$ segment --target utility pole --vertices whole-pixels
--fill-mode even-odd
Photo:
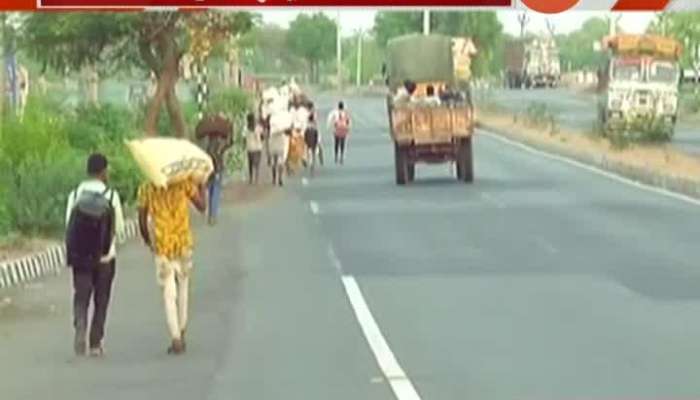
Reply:
[[[612,14],[608,17],[609,27],[609,34],[611,37],[616,35],[619,22],[621,20],[622,16],[623,15],[615,15],[614,13],[610,13]]]
[[[356,86],[361,86],[362,82],[362,57],[363,37],[363,33],[361,29],[359,29],[358,32],[357,54],[356,77]]]
[[[3,12],[4,13],[0,13],[0,51],[2,56],[0,60],[0,119],[4,115],[5,103],[7,94],[7,90],[6,85],[7,85],[6,76],[6,65],[5,61],[6,53],[8,50],[6,34],[7,26],[7,13]]]
[[[527,26],[530,21],[530,19],[527,13],[523,12],[517,16],[520,27],[520,39],[524,38]]]
[[[428,9],[424,9],[423,12],[423,34],[425,35],[429,35],[431,27],[430,26],[430,10]]]
[[[337,80],[338,90],[342,89],[342,49],[341,30],[340,19],[341,21],[340,11],[337,12],[336,29],[337,29],[336,36],[336,48],[337,52],[336,56],[337,60],[336,59],[337,67]]]

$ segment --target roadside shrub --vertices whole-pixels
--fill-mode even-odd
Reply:
[[[59,233],[64,225],[65,209],[68,193],[84,176],[84,160],[80,153],[66,146],[53,146],[44,157],[35,154],[30,155],[14,167],[14,174],[7,199],[8,211],[16,229],[25,234],[34,234],[45,233],[54,234]]]
[[[547,104],[540,102],[531,102],[525,110],[525,118],[528,125],[539,128],[549,128],[549,133],[554,135],[558,130],[558,126],[556,116],[548,108]]]

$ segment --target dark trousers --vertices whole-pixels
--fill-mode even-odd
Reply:
[[[94,305],[89,334],[89,348],[99,348],[104,335],[104,329],[111,291],[112,284],[115,274],[115,260],[109,263],[90,268],[73,268],[73,278],[74,292],[73,303],[75,338],[75,351],[82,354],[85,350],[85,343],[87,334],[89,305],[92,299]]]
[[[340,160],[342,160],[344,156],[345,149],[346,137],[343,137],[335,136],[335,157],[336,163],[338,160],[340,156]]]
[[[257,184],[259,173],[259,169],[261,157],[261,151],[247,151],[248,158],[248,162],[249,182],[251,183],[256,182]]]

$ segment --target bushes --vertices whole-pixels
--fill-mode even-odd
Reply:
[[[141,180],[141,174],[124,144],[124,140],[140,135],[143,115],[135,115],[126,108],[107,104],[98,107],[85,105],[72,108],[64,106],[60,99],[30,97],[23,122],[9,115],[0,119],[0,237],[15,231],[25,234],[41,234],[58,235],[63,231],[67,196],[85,176],[85,162],[90,152],[99,151],[106,155],[110,164],[110,186],[118,191],[126,207],[133,205],[137,188]],[[231,90],[216,94],[212,99],[211,104],[232,117],[240,125],[249,105],[248,96],[240,90]],[[184,103],[183,110],[188,125],[191,129],[196,123],[196,103]],[[241,149],[237,147],[232,150],[229,167],[240,168],[242,161]],[[167,112],[162,112],[160,126],[161,134],[167,135],[171,132]]]
[[[85,176],[85,160],[92,151],[102,151],[110,159],[111,186],[117,188],[127,204],[132,201],[139,178],[139,173],[123,143],[124,139],[132,136],[135,130],[134,119],[128,111],[118,107],[106,105],[100,107],[84,106],[71,110],[49,101],[31,97],[24,120],[20,121],[12,117],[6,117],[0,123],[0,171],[0,221],[0,236],[12,230],[27,234],[59,234],[64,227],[65,209],[68,194]]]

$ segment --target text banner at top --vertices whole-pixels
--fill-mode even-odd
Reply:
[[[327,0],[34,0],[38,1],[37,8],[107,8],[111,9],[123,7],[130,8],[144,8],[167,7],[190,8],[227,7],[287,7],[291,8],[306,7],[328,7],[349,8],[370,7],[377,8],[386,7],[397,8],[424,7],[437,8],[441,7],[460,8],[480,7],[487,8],[512,8],[514,0],[353,0],[349,1]]]

